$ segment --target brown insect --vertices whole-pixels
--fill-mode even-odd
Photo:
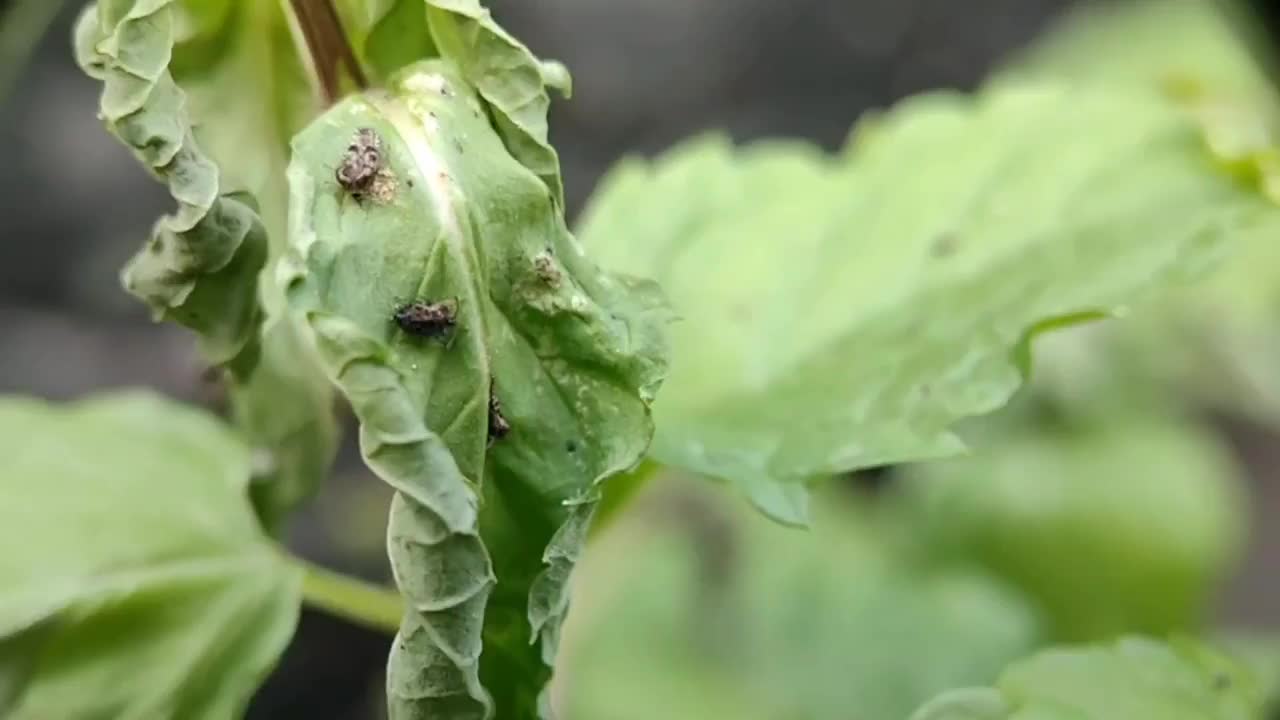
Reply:
[[[335,178],[341,187],[359,199],[371,190],[384,170],[383,143],[379,134],[371,128],[361,128],[356,133],[345,153],[341,162],[335,171]]]
[[[491,378],[488,414],[488,442],[490,446],[510,433],[511,427],[502,412],[501,405],[494,391],[493,382]]]
[[[431,302],[419,300],[402,305],[395,310],[393,318],[396,323],[404,332],[414,336],[436,339],[446,337],[456,326],[457,301],[452,299],[437,302]]]

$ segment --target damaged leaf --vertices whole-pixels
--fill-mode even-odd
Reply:
[[[297,137],[289,175],[291,190],[290,254],[280,273],[294,316],[311,338],[329,375],[350,401],[360,422],[360,445],[369,468],[396,489],[387,536],[392,568],[408,607],[389,663],[388,690],[391,718],[536,718],[567,605],[566,583],[604,480],[639,463],[652,434],[648,405],[666,369],[662,333],[666,314],[656,285],[598,271],[566,229],[554,190],[510,153],[463,69],[442,60],[405,67],[387,90],[345,100]],[[382,203],[361,203],[344,190],[334,172],[355,136],[377,136],[394,193]],[[448,317],[447,339],[435,336]],[[550,266],[560,281],[545,281]]]

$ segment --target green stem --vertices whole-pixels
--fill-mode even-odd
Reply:
[[[403,604],[400,594],[394,590],[337,572],[320,566],[285,551],[284,556],[288,564],[302,571],[303,575],[302,594],[304,603],[313,607],[362,626],[394,634],[399,628],[403,611]]]
[[[368,87],[368,81],[352,49],[332,0],[291,0],[291,6],[311,60],[311,65],[326,105],[333,105],[341,96],[341,70],[345,68],[350,79],[360,91]]]
[[[0,12],[0,101],[7,97],[17,79],[26,65],[27,61],[57,15],[63,3],[59,0],[15,0],[6,12]]]

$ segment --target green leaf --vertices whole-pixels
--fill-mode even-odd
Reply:
[[[349,98],[297,137],[289,175],[292,189],[291,255],[281,270],[298,320],[312,339],[330,376],[350,401],[360,421],[361,452],[373,472],[396,489],[388,531],[392,568],[409,607],[389,663],[388,692],[392,718],[534,718],[567,606],[566,581],[599,495],[598,482],[638,464],[653,432],[647,405],[665,371],[662,331],[667,315],[656,285],[599,272],[566,229],[559,205],[544,182],[510,155],[463,74],[448,62],[433,61],[408,67],[382,92]],[[428,303],[450,321],[402,329],[395,316],[410,302]],[[495,434],[494,400],[510,432]],[[337,176],[365,178],[364,184],[340,183]]]
[[[511,155],[545,181],[560,209],[565,205],[558,156],[548,139],[547,113],[550,105],[549,88],[569,96],[572,83],[567,69],[557,62],[540,60],[522,43],[502,28],[480,0],[344,0],[343,7],[348,26],[353,28],[356,48],[377,76],[385,78],[411,62],[434,56],[450,61],[475,90],[491,114],[493,125]]]
[[[1228,0],[1213,2],[1150,0],[1131,0],[1119,3],[1083,4],[1070,12],[1041,39],[997,75],[997,83],[1010,78],[1019,83],[1027,78],[1052,78],[1096,86],[1148,90],[1157,89],[1187,108],[1203,126],[1210,149],[1231,169],[1256,180],[1269,197],[1280,202],[1280,109],[1274,87],[1245,42],[1257,31],[1256,20],[1244,13],[1244,3]]]
[[[1239,235],[1230,254],[1210,278],[1170,293],[1122,325],[1082,334],[1072,346],[1060,347],[1041,364],[1054,375],[1040,385],[1062,402],[1094,403],[1100,397],[1116,397],[1119,402],[1148,402],[1134,393],[1178,399],[1190,405],[1243,416],[1271,426],[1280,426],[1280,377],[1273,371],[1280,363],[1280,320],[1275,313],[1280,304],[1280,246],[1274,240],[1280,228],[1271,223]],[[1192,109],[1209,130],[1210,144],[1233,168],[1263,178],[1280,177],[1280,161],[1276,161],[1280,107],[1268,79],[1252,60],[1236,29],[1222,10],[1231,3],[1145,1],[1089,7],[1071,14],[1003,74],[1008,77],[1061,77],[1076,82],[1138,88],[1160,87]],[[1273,199],[1280,195],[1264,183]]]
[[[333,389],[296,326],[285,317],[279,316],[266,325],[263,332],[263,360],[247,381],[232,385],[230,395],[232,414],[241,433],[252,446],[259,463],[255,464],[251,493],[255,508],[264,526],[276,536],[283,534],[285,520],[293,510],[314,495],[328,474],[337,450],[339,435],[338,421],[334,412]]]
[[[1010,717],[1010,708],[997,690],[988,688],[951,690],[929,702],[912,714],[910,720],[1004,720]],[[1052,720],[1051,716],[1042,720]]]
[[[76,56],[86,72],[105,83],[100,112],[109,127],[168,188],[179,206],[176,213],[161,219],[146,246],[134,257],[124,272],[125,287],[152,306],[157,318],[176,321],[198,333],[208,361],[231,369],[231,395],[240,429],[265,459],[254,485],[255,502],[265,525],[278,530],[285,514],[314,491],[333,457],[337,431],[331,414],[332,394],[324,375],[303,352],[290,324],[262,319],[281,310],[284,300],[267,273],[260,288],[259,276],[270,255],[279,254],[284,238],[288,139],[316,109],[279,3],[224,0],[149,1],[114,0],[89,6],[76,28]]]
[[[174,15],[166,2],[115,2],[91,5],[81,16],[75,30],[77,60],[85,72],[104,83],[99,113],[110,130],[133,151],[138,160],[166,184],[179,209],[158,221],[149,241],[123,273],[125,286],[151,306],[158,319],[171,319],[196,331],[211,362],[230,365],[239,375],[248,376],[258,359],[257,332],[262,315],[257,299],[257,276],[267,258],[267,237],[253,197],[227,191],[215,162],[202,151],[194,136],[186,96],[169,71],[174,43]]]
[[[1180,280],[1209,264],[1228,239],[1269,215],[1264,200],[1223,173],[1206,150],[1195,122],[1161,97],[1131,89],[1115,92],[1046,82],[1003,86],[973,98],[937,93],[908,101],[859,132],[842,157],[828,157],[803,144],[770,142],[736,149],[717,137],[690,142],[654,162],[627,161],[608,178],[587,211],[580,234],[605,267],[658,278],[682,321],[672,327],[673,374],[654,410],[658,429],[652,453],[662,463],[737,482],[772,516],[792,516],[811,479],[858,468],[949,455],[961,447],[949,428],[955,421],[999,408],[1021,384],[1025,344],[1043,328],[1120,309],[1154,287]]]
[[[860,511],[852,511],[832,497],[816,507],[818,518],[811,533],[780,527],[725,497],[684,484],[636,501],[634,509],[592,544],[577,583],[582,609],[566,635],[563,667],[564,717],[568,720],[700,720],[709,719],[900,720],[932,695],[954,686],[991,683],[1005,664],[1033,650],[1040,635],[1037,619],[1024,597],[988,577],[969,571],[920,572],[889,551]]]
[[[1243,666],[1249,669],[1264,700],[1266,717],[1273,718],[1280,712],[1280,634],[1273,629],[1268,631],[1236,629],[1231,631],[1215,633],[1214,640],[1224,651]]]
[[[286,645],[294,629],[300,601],[300,578],[260,531],[246,495],[251,453],[225,428],[209,416],[142,392],[99,397],[66,407],[13,398],[0,400],[0,486],[11,501],[0,519],[0,544],[9,549],[0,559],[0,715],[13,719],[171,717],[218,720],[237,716]]]
[[[996,684],[1000,698],[971,690],[949,692],[918,711],[911,720],[1258,720],[1260,709],[1258,695],[1243,670],[1208,648],[1186,640],[1163,643],[1136,637],[1123,639],[1111,645],[1047,650],[1010,666]]]
[[[1235,567],[1243,546],[1247,515],[1240,473],[1228,450],[1204,428],[1164,417],[1116,410],[1112,415],[1065,426],[1035,422],[1022,414],[995,425],[973,456],[903,468],[903,489],[913,510],[902,517],[936,556],[978,562],[1026,591],[1045,609],[1059,637],[1070,640],[1100,640],[1126,632],[1158,633],[1199,627],[1221,583]]]
[[[1121,3],[1082,5],[1064,15],[1040,39],[1001,70],[997,77],[1054,76],[1085,82],[1137,86],[1163,86],[1173,92],[1190,82],[1209,90],[1241,96],[1267,96],[1268,81],[1241,38],[1224,7],[1233,2],[1190,2],[1183,0],[1130,0]]]

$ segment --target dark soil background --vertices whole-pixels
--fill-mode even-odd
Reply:
[[[625,152],[654,153],[697,131],[723,127],[740,139],[780,136],[805,137],[834,148],[860,113],[923,89],[974,86],[991,66],[1032,38],[1068,2],[1064,0],[492,0],[495,16],[541,55],[563,60],[575,74],[575,97],[555,106],[552,137],[561,154],[573,212],[578,209],[606,168]],[[70,51],[70,25],[80,2],[70,2],[52,28],[13,93],[0,104],[0,391],[69,399],[100,388],[146,384],[180,398],[204,402],[208,394],[190,336],[178,329],[151,324],[143,307],[119,289],[117,271],[168,205],[164,192],[102,128],[95,116],[98,88],[75,68]],[[251,718],[372,718],[370,698],[378,695],[388,639],[306,612],[297,639],[276,674],[256,700]],[[1260,550],[1230,605],[1232,614],[1251,619],[1273,618],[1280,604],[1274,579],[1277,553]],[[349,555],[320,526],[323,509],[303,517],[292,539],[304,553],[322,561],[350,565]],[[1246,432],[1233,433],[1278,507],[1274,439]],[[346,567],[376,577],[381,567]],[[345,482],[360,480],[358,468],[350,467]]]

